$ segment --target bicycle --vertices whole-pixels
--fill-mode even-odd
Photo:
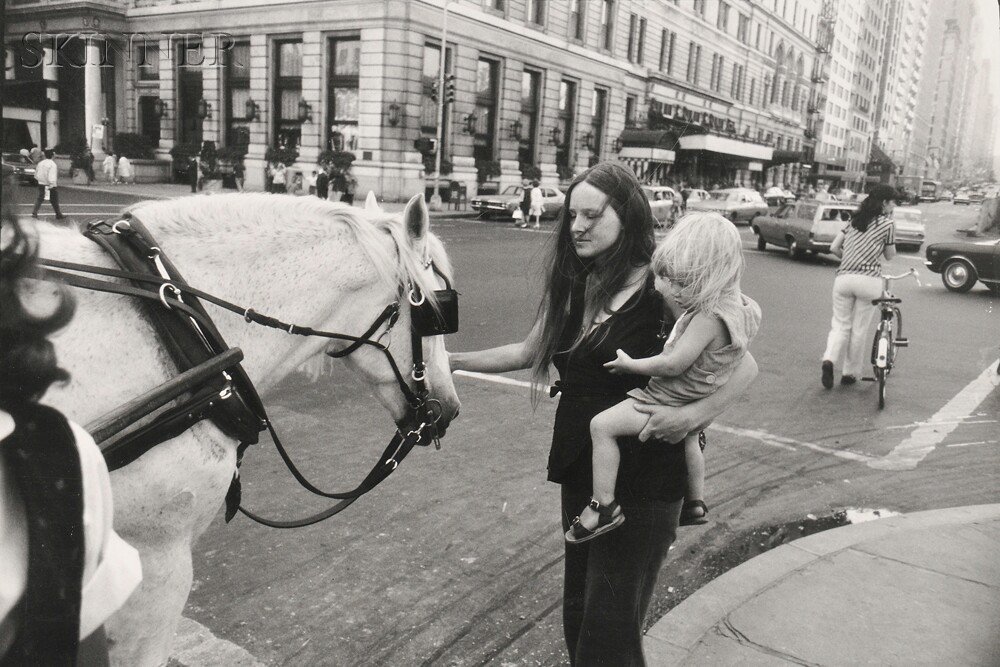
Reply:
[[[872,300],[872,304],[879,307],[880,316],[873,341],[871,360],[874,378],[864,378],[878,383],[878,393],[879,409],[884,409],[886,396],[886,382],[894,365],[897,349],[903,347],[908,347],[908,339],[903,336],[903,323],[901,311],[898,305],[902,300],[889,292],[889,281],[901,279],[911,275],[919,282],[919,277],[916,269],[912,269],[900,275],[882,275],[882,293],[880,298]]]

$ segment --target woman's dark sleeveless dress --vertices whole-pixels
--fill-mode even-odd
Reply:
[[[687,476],[683,445],[649,441],[641,444],[636,437],[619,439],[621,458],[615,496],[622,505],[626,520],[620,527],[590,542],[566,545],[564,600],[564,630],[572,665],[643,665],[641,628],[660,567],[675,536]],[[626,304],[592,332],[587,341],[570,354],[556,354],[553,359],[561,380],[556,384],[562,392],[556,414],[547,478],[562,485],[563,530],[585,506],[592,492],[592,475],[590,421],[595,415],[625,399],[628,390],[646,386],[647,376],[613,375],[602,364],[615,358],[618,347],[634,357],[647,357],[662,351],[661,329],[666,334],[674,323],[651,279]],[[575,290],[562,348],[570,345],[582,322],[582,288]]]

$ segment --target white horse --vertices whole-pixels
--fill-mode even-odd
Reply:
[[[256,194],[236,194],[143,203],[132,208],[189,285],[296,325],[360,336],[410,280],[426,295],[441,287],[427,259],[450,278],[451,270],[441,242],[428,230],[428,212],[420,196],[411,199],[402,217],[387,215],[369,205],[363,210],[310,198]],[[192,584],[192,544],[218,513],[236,466],[236,441],[223,435],[210,421],[203,421],[112,474],[116,532],[140,551],[143,571],[142,586],[107,624],[113,663],[132,666],[164,664],[170,655],[172,640]],[[73,375],[68,386],[53,388],[45,399],[82,425],[169,379],[178,373],[152,326],[132,298],[74,289],[78,307],[72,323],[53,338],[61,365]],[[227,343],[244,351],[243,366],[267,403],[267,391],[309,358],[346,347],[346,342],[298,336],[254,325],[205,303]],[[408,407],[384,354],[364,345],[344,361],[369,382],[397,425],[403,426]],[[40,238],[41,257],[114,268],[106,254],[76,231],[42,224]],[[443,425],[456,415],[459,408],[441,335],[422,339],[429,394],[441,403]],[[411,361],[410,312],[404,297],[399,320],[384,341],[408,382]]]

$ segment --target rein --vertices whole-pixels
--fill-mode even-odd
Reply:
[[[61,282],[79,288],[140,298],[180,317],[208,347],[213,357],[194,368],[180,370],[200,383],[223,367],[224,385],[217,382],[194,392],[188,399],[126,437],[126,441],[141,440],[140,451],[121,454],[118,442],[101,446],[113,470],[136,459],[157,443],[173,438],[236,395],[257,416],[260,431],[267,428],[284,463],[295,479],[314,495],[340,500],[327,510],[298,520],[280,521],[263,518],[242,507],[239,469],[246,446],[257,442],[256,433],[250,438],[241,437],[233,479],[226,497],[226,522],[230,521],[237,511],[262,524],[280,529],[307,526],[338,514],[390,475],[415,445],[426,446],[432,441],[440,448],[437,426],[441,405],[428,397],[422,348],[422,337],[457,332],[457,294],[432,261],[427,264],[445,280],[447,289],[435,291],[442,305],[434,308],[411,282],[407,298],[411,306],[411,344],[413,359],[411,374],[417,390],[409,388],[388,347],[372,336],[385,324],[383,336],[391,331],[399,316],[404,287],[401,283],[396,302],[389,303],[360,337],[290,324],[232,303],[184,283],[142,224],[131,215],[112,224],[104,220],[91,223],[85,235],[110,253],[120,265],[128,265],[105,238],[116,234],[142,252],[158,274],[112,269],[56,260],[39,260],[39,278]],[[403,434],[398,428],[379,460],[358,486],[347,492],[324,492],[308,481],[295,465],[282,444],[251,381],[238,365],[240,354],[226,345],[207,312],[196,302],[199,298],[243,317],[246,322],[286,331],[291,334],[349,341],[347,348],[326,354],[341,359],[368,344],[384,354],[409,408],[409,416],[417,426]],[[161,405],[192,389],[174,378],[161,388],[148,393]],[[109,429],[108,437],[129,424],[122,408],[98,420]],[[131,281],[132,285],[91,278],[66,271],[94,274]],[[163,332],[162,318],[153,318],[168,346],[178,341]],[[155,432],[167,434],[146,446]],[[238,371],[235,383],[227,370]],[[228,354],[231,364],[219,360]],[[133,422],[159,406],[154,405]],[[213,417],[224,433],[231,434]]]

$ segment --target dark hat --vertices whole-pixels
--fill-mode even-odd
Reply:
[[[899,201],[901,198],[900,193],[893,187],[886,185],[878,185],[869,192],[868,197],[882,202],[889,201]]]

